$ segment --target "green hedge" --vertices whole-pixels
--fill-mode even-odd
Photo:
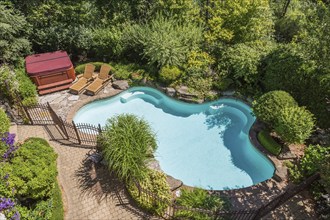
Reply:
[[[0,134],[3,133],[8,132],[9,130],[10,124],[10,120],[4,110],[0,108]]]
[[[263,130],[258,133],[258,139],[261,145],[265,148],[271,153],[277,156],[278,155],[280,154],[281,150],[281,145],[276,142],[269,134],[267,131]]]
[[[56,181],[55,184],[55,186],[53,190],[53,204],[52,215],[51,219],[54,220],[63,220],[64,218],[64,212],[63,208],[62,195],[60,187],[58,183],[58,181]]]

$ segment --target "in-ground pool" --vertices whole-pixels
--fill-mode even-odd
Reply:
[[[133,87],[114,97],[93,102],[81,108],[74,117],[74,122],[82,122],[104,126],[108,118],[118,114],[131,113],[142,117],[148,121],[157,135],[158,147],[155,156],[159,163],[162,170],[169,175],[181,180],[187,185],[217,190],[241,188],[256,184],[272,177],[274,172],[274,165],[251,144],[248,136],[249,130],[255,120],[250,108],[242,102],[232,99],[224,99],[202,104],[191,104],[177,101],[168,97],[157,90],[145,87]]]

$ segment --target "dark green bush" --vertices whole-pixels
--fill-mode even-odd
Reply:
[[[273,91],[266,93],[253,102],[252,105],[253,111],[257,118],[271,126],[274,126],[275,121],[276,122],[278,117],[279,111],[285,107],[288,107],[297,106],[297,104],[290,94],[284,91]]]
[[[143,195],[139,196],[139,192],[136,185],[132,180],[128,186],[128,190],[133,199],[143,208],[154,214],[162,216],[164,213],[165,209],[169,206],[171,198],[170,189],[168,184],[166,180],[166,175],[158,171],[149,169],[146,176],[140,181],[141,188],[151,193],[156,197],[154,201],[146,199]]]
[[[142,179],[146,175],[147,169],[146,163],[149,158],[153,157],[153,154],[157,146],[155,135],[147,121],[131,114],[122,114],[108,119],[105,127],[105,131],[99,137],[98,141],[104,156],[104,158],[108,164],[109,170],[114,171],[121,180],[128,181],[133,178],[138,180]]]
[[[165,83],[170,83],[174,81],[180,77],[182,73],[180,69],[176,67],[172,67],[166,66],[164,67],[162,67],[159,73],[160,80],[164,82]]]
[[[304,108],[302,107],[295,106],[293,107],[285,107],[279,110],[279,114],[278,114],[274,129],[283,141],[290,143],[304,143],[305,140],[309,138],[315,126],[315,122],[313,114]]]
[[[214,195],[210,195],[207,191],[199,188],[195,188],[192,190],[182,190],[181,196],[177,198],[176,203],[177,205],[182,206],[188,208],[197,208],[206,210],[212,212],[228,209],[228,202],[218,196]],[[175,217],[179,219],[205,220],[209,220],[214,219],[206,214],[197,211],[182,210],[175,212]]]
[[[25,72],[25,70],[23,69],[17,69],[15,70],[16,74],[16,77],[19,85],[18,89],[18,93],[22,99],[23,104],[31,105],[37,103],[37,92],[35,84],[32,82]]]
[[[127,63],[110,63],[114,68],[114,77],[117,79],[121,79],[126,80],[130,78],[130,77],[133,78],[135,77],[131,75],[134,73],[139,72],[145,74],[144,68],[141,66],[137,64],[131,63],[125,64]]]
[[[270,133],[264,130],[263,130],[258,133],[258,139],[261,145],[265,148],[271,153],[277,156],[278,155],[280,154],[281,150],[281,145],[280,145],[268,134]]]
[[[13,158],[7,163],[5,163],[0,172],[0,176],[4,176],[8,173],[10,177],[8,181],[10,192],[13,187],[15,189],[14,194],[21,201],[29,199],[36,200],[40,200],[51,197],[52,194],[57,173],[56,164],[56,155],[53,150],[45,140],[38,138],[32,138],[25,141],[15,153]]]
[[[0,136],[3,132],[4,133],[9,131],[10,124],[10,120],[4,110],[0,108]]]

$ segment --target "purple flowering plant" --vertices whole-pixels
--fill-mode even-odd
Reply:
[[[1,141],[8,147],[4,154],[2,156],[3,159],[6,160],[10,158],[12,156],[13,152],[17,150],[19,148],[14,145],[16,134],[7,132],[3,134],[1,138]]]

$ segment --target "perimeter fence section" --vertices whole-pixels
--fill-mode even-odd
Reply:
[[[203,209],[180,206],[173,201],[169,202],[159,198],[153,193],[147,190],[142,188],[138,182],[135,182],[140,200],[157,207],[164,207],[163,213],[161,214],[164,219],[189,219],[189,216],[205,216],[206,218],[218,220],[222,219],[239,220],[258,220],[265,216],[272,211],[273,211],[290,199],[302,191],[307,188],[314,182],[320,178],[319,173],[316,173],[305,180],[298,185],[289,188],[283,193],[276,197],[268,203],[256,209],[236,210],[226,210],[220,209],[216,211],[212,211]]]
[[[87,146],[97,146],[97,136],[103,131],[100,125],[96,126],[91,124],[85,123],[76,123],[73,121],[69,122],[64,120],[58,116],[49,103],[46,104],[38,104],[30,106],[24,106],[22,105],[25,112],[31,124],[36,125],[56,125],[60,130],[65,137],[70,143],[75,144]]]

